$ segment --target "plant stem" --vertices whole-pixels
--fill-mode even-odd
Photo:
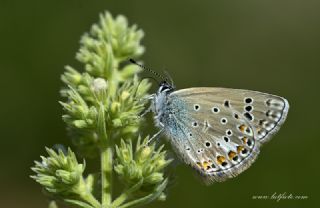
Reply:
[[[100,201],[98,201],[94,198],[92,194],[88,194],[87,196],[83,196],[84,199],[96,208],[98,208],[102,205],[98,202]]]
[[[86,195],[82,195],[82,198],[90,204],[95,208],[97,208],[101,207],[101,204],[94,198],[92,194],[88,194]]]
[[[96,208],[100,208],[101,206],[101,205],[98,200],[94,197],[90,191],[89,192],[86,186],[86,183],[85,183],[83,178],[81,178],[80,182],[81,186],[85,191],[81,193],[81,198],[85,201],[92,205]]]
[[[114,208],[118,207],[126,201],[132,193],[133,192],[137,190],[142,186],[143,182],[143,180],[140,180],[140,181],[127,190],[125,191],[118,197],[112,202],[112,208]]]
[[[112,140],[108,137],[106,130],[105,115],[105,110],[102,102],[100,102],[99,105],[98,121],[97,130],[99,136],[101,140],[101,147],[100,151],[101,163],[101,195],[102,208],[108,208],[111,206],[112,198],[112,179],[113,157],[113,144]]]
[[[125,208],[141,206],[145,204],[149,203],[154,200],[157,199],[164,190],[168,182],[168,181],[166,178],[154,191],[154,192],[144,197],[136,199],[132,201],[126,203],[122,205],[117,207],[118,208]]]
[[[102,208],[106,208],[111,206],[112,198],[112,175],[113,151],[112,146],[113,145],[109,144],[101,151],[101,173],[102,193]]]

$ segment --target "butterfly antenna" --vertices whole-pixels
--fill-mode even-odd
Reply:
[[[170,81],[170,85],[174,88],[175,88],[175,86],[172,78],[169,73],[168,73],[165,69],[164,74],[166,77],[166,81]]]
[[[138,63],[133,59],[130,58],[129,61],[134,64],[147,71],[162,79],[163,80],[167,81],[169,79],[156,72],[148,68],[143,65]]]

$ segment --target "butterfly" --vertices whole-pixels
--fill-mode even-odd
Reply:
[[[289,108],[288,101],[283,97],[255,91],[240,89],[235,89],[208,87],[200,87],[175,90],[173,84],[166,81],[162,81],[157,92],[151,96],[152,103],[151,107],[154,114],[154,119],[156,124],[160,129],[158,134],[163,133],[167,136],[176,154],[180,159],[199,173],[207,184],[215,182],[221,182],[238,175],[248,168],[256,159],[259,153],[261,146],[268,141],[280,128],[286,119]]]

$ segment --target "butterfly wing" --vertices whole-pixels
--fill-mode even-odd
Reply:
[[[246,169],[253,163],[259,152],[260,144],[270,138],[270,136],[276,132],[285,119],[288,109],[288,105],[285,99],[275,96],[263,93],[253,91],[219,88],[190,88],[177,91],[171,93],[169,99],[168,110],[175,113],[169,115],[170,124],[166,125],[167,131],[177,153],[184,161],[203,175],[206,182],[223,181],[229,178],[234,177],[242,172]],[[280,117],[274,116],[280,113]],[[273,124],[273,129],[269,126]],[[250,110],[247,106],[251,106]]]
[[[200,101],[207,103],[209,105],[219,104],[223,106],[222,109],[229,111],[237,111],[246,118],[253,128],[255,132],[255,139],[263,143],[269,140],[273,134],[277,132],[285,120],[289,109],[288,101],[284,98],[270,94],[247,90],[222,88],[188,88],[172,93],[173,97],[177,95],[188,102],[196,104]]]

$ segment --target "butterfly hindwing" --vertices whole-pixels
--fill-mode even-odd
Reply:
[[[252,128],[243,116],[237,112],[231,113],[224,109],[222,105],[218,104],[214,105],[214,107],[210,107],[210,103],[202,102],[199,109],[193,105],[193,99],[182,99],[178,96],[171,99],[173,104],[177,102],[180,107],[173,119],[178,125],[179,132],[177,136],[171,135],[172,139],[170,141],[174,143],[173,145],[176,149],[178,154],[183,160],[201,173],[205,178],[207,182],[222,181],[237,175],[249,166],[254,160],[259,150],[259,143],[255,142]],[[218,112],[214,112],[213,108],[219,108]],[[175,110],[177,106],[172,106]],[[184,135],[182,139],[178,137]]]

